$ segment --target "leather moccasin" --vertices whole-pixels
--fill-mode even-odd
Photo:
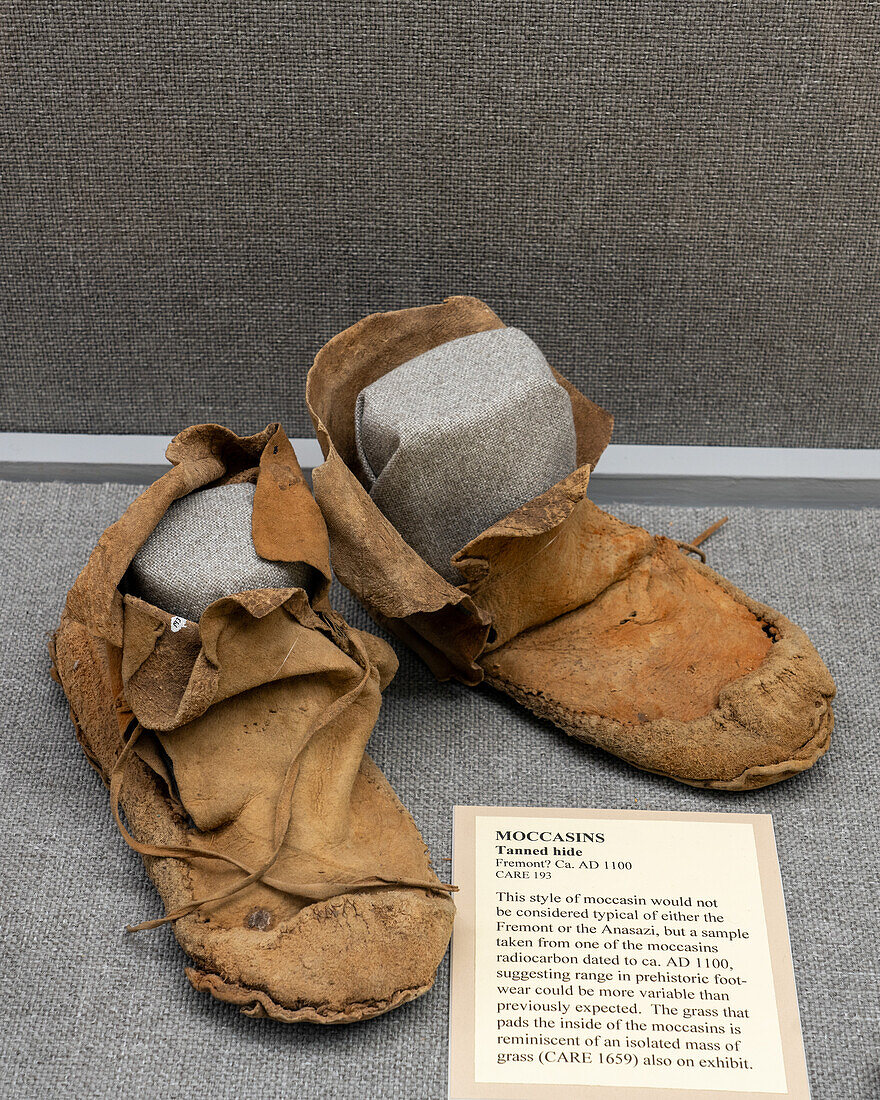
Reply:
[[[167,450],[173,468],[146,490],[102,537],[69,594],[63,618],[51,644],[54,672],[67,694],[76,731],[86,755],[110,788],[112,810],[127,842],[141,853],[168,913],[135,929],[172,921],[176,937],[193,962],[186,972],[193,985],[254,1015],[292,1022],[344,1023],[379,1015],[428,991],[448,943],[454,911],[449,891],[432,872],[420,832],[364,749],[380,708],[381,692],[395,673],[397,660],[386,642],[349,627],[328,603],[330,571],[326,528],[287,439],[277,424],[247,439],[213,424],[182,431]],[[253,505],[245,541],[248,553],[282,575],[293,564],[287,587],[252,587],[210,600],[196,622],[131,592],[133,560],[155,569],[157,543],[139,560],[137,556],[178,500],[231,485],[253,485]],[[222,574],[226,547],[220,539],[211,551]]]
[[[424,561],[377,508],[362,475],[354,426],[359,394],[384,375],[447,342],[504,326],[482,301],[458,296],[438,305],[371,315],[332,339],[318,354],[308,376],[307,399],[326,461],[313,473],[314,492],[328,526],[335,573],[380,623],[418,652],[440,679],[455,678],[471,686],[484,680],[572,735],[623,758],[635,766],[695,786],[737,791],[772,784],[809,768],[827,749],[833,724],[834,681],[804,632],[777,611],[756,601],[682,550],[681,544],[627,524],[599,509],[587,496],[590,472],[610,439],[612,418],[553,372],[570,397],[576,434],[577,468],[557,484],[494,523],[451,557],[461,583],[450,584]]]

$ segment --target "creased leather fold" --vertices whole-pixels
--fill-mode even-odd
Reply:
[[[334,568],[341,582],[355,592],[378,621],[411,645],[412,638],[426,661],[440,680],[454,676],[469,684],[479,682],[482,674],[474,660],[484,648],[491,624],[468,594],[448,583],[413,550],[380,512],[335,449],[321,421],[316,421],[317,434],[326,455],[324,464],[313,472],[313,485],[328,527],[334,532]]]
[[[551,621],[590,602],[610,584],[625,574],[652,547],[654,539],[645,531],[620,522],[599,512],[586,496],[591,468],[584,466],[534,500],[497,522],[452,558],[464,577],[464,590],[470,593],[479,607],[491,617],[494,633],[486,651],[495,650],[521,633]]]

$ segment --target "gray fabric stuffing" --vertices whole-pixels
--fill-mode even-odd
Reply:
[[[455,584],[462,576],[450,563],[450,556],[499,519],[566,477],[576,467],[576,437],[569,395],[555,380],[541,351],[524,332],[510,327],[479,333],[445,343],[403,364],[364,389],[358,397],[355,421],[357,448],[373,501],[406,540],[436,571]]]
[[[312,579],[310,567],[304,564],[267,561],[257,555],[250,533],[255,485],[242,483],[203,489],[190,494],[172,504],[132,562],[126,577],[126,587],[129,592],[172,614],[196,621],[211,603],[225,596],[252,589],[302,587],[308,590]]]

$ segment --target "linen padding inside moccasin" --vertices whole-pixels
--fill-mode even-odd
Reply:
[[[223,597],[252,589],[301,587],[310,591],[314,583],[314,572],[307,564],[269,561],[258,556],[252,539],[251,526],[255,489],[251,483],[235,483],[196,491],[176,501],[170,506],[132,562],[126,575],[125,587],[128,592],[170,613],[195,622],[210,604]]]
[[[355,412],[356,444],[364,478],[375,504],[408,543],[441,575],[457,585],[462,579],[449,560],[453,554],[501,518],[568,476],[576,467],[576,436],[570,397],[554,378],[542,351],[522,331],[508,326],[451,340],[403,364],[360,391]]]

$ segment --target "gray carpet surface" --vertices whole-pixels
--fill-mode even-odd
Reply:
[[[106,792],[75,741],[62,692],[50,679],[45,636],[56,624],[65,594],[97,537],[137,494],[132,486],[0,483],[0,611],[4,636],[0,658],[3,812],[0,823],[3,998],[0,1092],[13,1097],[312,1097],[440,1100],[446,1093],[448,969],[444,962],[432,993],[379,1020],[333,1029],[253,1021],[191,989],[183,974],[184,959],[168,929],[131,937],[122,932],[125,922],[158,914],[160,905],[137,857],[126,849],[110,819]],[[569,739],[488,690],[436,684],[426,669],[399,646],[401,670],[388,691],[370,749],[419,824],[439,867],[451,853],[451,807],[456,803],[770,812],[774,817],[814,1100],[871,1100],[880,1094],[878,1063],[878,823],[876,790],[880,712],[876,684],[880,655],[875,613],[880,584],[880,511],[794,511],[738,509],[709,546],[711,564],[756,596],[782,609],[807,629],[838,681],[837,726],[830,753],[812,770],[784,784],[743,795],[696,791],[635,770]],[[718,518],[714,510],[622,505],[612,512],[685,540]],[[359,627],[369,622],[348,594],[336,588],[336,604]]]

